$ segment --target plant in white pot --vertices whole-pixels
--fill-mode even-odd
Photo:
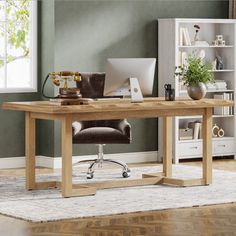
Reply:
[[[211,73],[212,65],[210,64],[204,64],[201,58],[200,57],[192,56],[187,57],[187,61],[186,65],[182,66],[176,67],[175,76],[177,76],[183,83],[187,88],[187,90],[189,97],[195,100],[198,100],[204,97],[205,97],[207,91],[206,84],[214,81],[214,78],[212,72]]]

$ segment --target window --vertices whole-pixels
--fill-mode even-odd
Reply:
[[[36,71],[37,53],[37,4],[37,0],[0,0],[0,93],[17,92],[33,92],[37,91],[37,69]]]

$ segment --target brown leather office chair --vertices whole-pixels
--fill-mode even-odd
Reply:
[[[73,144],[98,144],[98,158],[93,160],[83,160],[76,163],[74,165],[85,162],[92,162],[89,167],[87,173],[87,178],[92,180],[94,173],[94,169],[95,165],[100,165],[104,162],[114,163],[119,165],[123,168],[122,175],[125,178],[130,176],[130,170],[126,164],[122,162],[103,158],[103,146],[106,144],[127,144],[131,143],[131,127],[126,119],[121,119],[117,120],[109,120],[87,121],[73,122],[72,126],[73,128]],[[77,86],[80,90],[83,98],[102,98],[103,94],[105,78],[105,73],[81,73],[82,80],[81,82],[77,82]]]

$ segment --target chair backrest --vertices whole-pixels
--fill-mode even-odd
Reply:
[[[79,82],[77,82],[77,87],[79,88],[83,98],[102,98],[103,96],[105,80],[105,73],[81,73],[81,78],[83,79]]]
[[[90,73],[81,73],[81,78],[83,79],[79,82],[77,82],[77,88],[79,88],[83,98],[102,98],[103,96],[104,87],[105,81],[105,73],[101,73],[97,72],[93,73],[92,72]],[[109,127],[113,125],[119,121],[117,120],[113,121],[99,120],[97,121],[82,121],[83,125],[84,128],[93,127]]]

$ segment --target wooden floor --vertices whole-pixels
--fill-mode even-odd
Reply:
[[[4,216],[0,215],[0,236],[37,236],[41,235],[50,236],[70,236],[74,235],[81,236],[151,236],[206,236],[232,236],[236,235],[236,204],[222,204],[220,205],[216,205],[200,207],[177,209],[127,214],[115,216],[99,217],[44,223],[32,223]],[[218,160],[213,162],[214,169],[221,169],[236,172],[236,160]],[[24,175],[24,169],[20,169],[18,170],[0,170],[0,175]],[[46,169],[38,169],[37,173],[49,173],[53,171]],[[190,162],[186,163],[181,163],[187,165],[195,165],[199,166],[201,162]],[[176,201],[182,199],[172,199]],[[147,164],[152,166],[155,164]]]

